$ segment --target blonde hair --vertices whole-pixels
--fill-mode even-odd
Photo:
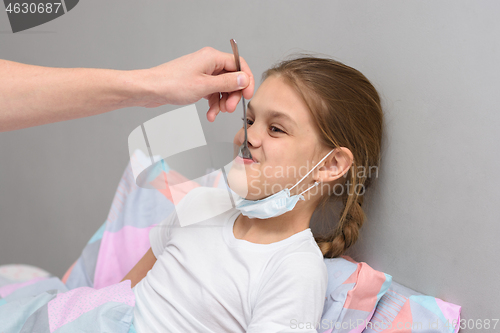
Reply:
[[[331,193],[322,197],[317,209],[324,210],[327,205],[332,205],[334,201],[340,201],[344,204],[336,227],[321,235],[315,235],[315,239],[325,258],[333,258],[341,255],[358,240],[359,230],[362,226],[366,217],[362,207],[364,196],[357,188],[367,189],[372,184],[372,179],[366,175],[366,171],[374,167],[378,168],[380,160],[383,120],[383,113],[378,92],[366,77],[357,70],[333,59],[310,56],[304,56],[297,58],[283,61],[272,67],[263,73],[262,81],[271,76],[278,76],[298,92],[307,105],[312,115],[314,125],[319,133],[321,143],[330,148],[345,147],[353,153],[353,162],[345,176],[345,182],[350,181],[349,193],[343,191],[342,195],[338,196]],[[365,168],[364,174],[359,175],[357,171],[359,167]]]

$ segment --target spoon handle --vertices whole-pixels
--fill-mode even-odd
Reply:
[[[240,151],[242,155],[243,158],[253,159],[252,158],[251,154],[248,148],[247,139],[247,130],[246,109],[246,103],[244,98],[242,94],[243,111],[244,115],[243,120],[244,118],[244,129],[245,139]],[[233,39],[230,40],[234,56],[235,56],[236,68],[237,71],[241,71],[241,66],[239,56],[238,47],[236,41]]]

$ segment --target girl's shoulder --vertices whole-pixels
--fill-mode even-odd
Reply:
[[[302,238],[302,241],[298,241],[276,252],[275,254],[268,263],[267,274],[270,275],[276,274],[276,271],[281,271],[314,270],[313,274],[327,275],[326,267],[322,253],[311,234],[311,240],[307,237]]]
[[[321,284],[325,289],[328,279],[328,272],[322,256],[318,256],[316,252],[312,251],[304,251],[290,253],[276,260],[274,264],[268,266],[261,280],[261,285],[271,284],[277,282],[288,280],[291,285],[299,285],[312,282]]]

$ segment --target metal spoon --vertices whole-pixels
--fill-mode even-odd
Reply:
[[[239,156],[240,156],[245,159],[253,159],[249,149],[248,147],[247,138],[247,130],[246,107],[246,103],[244,98],[242,94],[243,109],[244,117],[243,116],[244,122],[244,130],[245,136],[243,145],[240,147]],[[237,71],[241,71],[241,67],[240,62],[238,49],[236,41],[233,39],[230,40],[234,56],[235,56],[236,68]]]

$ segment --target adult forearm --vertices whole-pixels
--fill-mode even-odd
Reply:
[[[0,60],[0,131],[7,131],[94,115],[121,108],[141,105],[141,101],[148,93],[147,89],[139,79],[143,74],[142,70],[128,71],[122,71],[106,69],[78,68],[53,68],[29,65],[4,60]]]

